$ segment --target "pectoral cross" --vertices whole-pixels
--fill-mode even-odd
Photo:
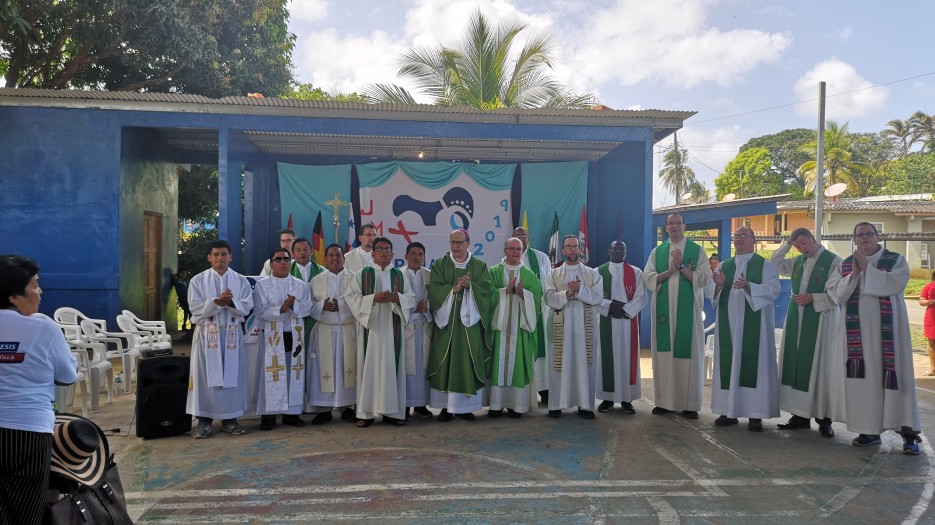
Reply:
[[[278,383],[280,372],[284,371],[285,367],[279,363],[278,356],[274,355],[272,358],[272,365],[265,368],[266,372],[273,374],[273,381]]]
[[[327,382],[328,382],[331,380],[331,376],[329,372],[325,372],[322,376],[323,379]]]
[[[354,370],[351,368],[347,368],[346,373],[346,375],[350,378],[352,378],[354,374]]]
[[[334,199],[324,202],[328,206],[333,206],[333,222],[335,234],[334,238],[336,243],[338,238],[338,229],[340,224],[339,215],[339,211],[340,207],[348,205],[350,203],[347,201],[343,201],[339,199],[340,193],[335,191]]]

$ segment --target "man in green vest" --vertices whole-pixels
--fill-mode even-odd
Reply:
[[[793,414],[787,423],[778,425],[780,429],[810,429],[810,418],[815,418],[822,436],[833,438],[832,421],[844,421],[845,413],[843,354],[834,343],[835,327],[841,312],[834,300],[825,292],[825,286],[833,268],[840,265],[841,259],[818,243],[811,231],[806,228],[793,229],[789,239],[770,258],[782,275],[791,276],[791,299],[785,322],[779,360],[780,384],[780,409]],[[801,254],[794,258],[785,258],[792,246]]]
[[[779,271],[773,264],[754,252],[756,242],[755,233],[749,228],[744,226],[737,229],[732,236],[736,255],[724,261],[712,275],[715,284],[714,301],[717,308],[714,353],[714,370],[711,392],[711,411],[720,415],[714,423],[719,426],[737,425],[739,417],[749,417],[748,430],[756,432],[762,431],[762,419],[779,417],[778,380],[774,329],[775,323],[775,302],[780,292]]]
[[[431,269],[432,275],[428,290],[428,300],[437,328],[433,333],[426,374],[430,382],[430,406],[442,409],[437,421],[448,422],[455,416],[470,421],[477,419],[473,413],[483,407],[483,390],[488,380],[491,354],[491,285],[487,265],[469,251],[470,239],[467,230],[459,229],[451,232],[449,242],[450,252],[436,261]]]
[[[703,314],[703,290],[711,276],[707,255],[698,244],[685,238],[685,223],[681,214],[673,213],[666,218],[665,229],[669,238],[651,252],[644,270],[643,276],[647,289],[653,291],[652,311],[652,347],[655,402],[654,415],[664,415],[680,410],[683,417],[697,420],[702,401],[704,345]]]
[[[537,391],[543,403],[548,404],[549,380],[549,364],[552,358],[552,311],[543,301],[541,305],[541,312],[540,321],[536,324],[537,348],[534,366],[532,390]],[[528,232],[521,226],[515,228],[512,235],[523,243],[522,263],[534,273],[541,283],[550,277],[552,266],[548,255],[530,246]],[[537,403],[534,396],[531,403]]]
[[[299,279],[308,285],[311,291],[311,283],[312,279],[323,272],[323,268],[312,259],[312,250],[310,240],[301,237],[294,240],[291,248],[291,252],[293,257],[293,262],[290,268],[290,275]],[[309,341],[311,331],[315,324],[315,319],[310,315],[303,318],[303,322],[305,327],[304,341]]]

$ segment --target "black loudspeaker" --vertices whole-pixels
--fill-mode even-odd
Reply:
[[[192,427],[192,417],[186,413],[186,402],[188,393],[190,356],[162,356],[141,359],[139,363],[136,405],[137,436],[143,438],[156,438],[173,436],[189,432]]]

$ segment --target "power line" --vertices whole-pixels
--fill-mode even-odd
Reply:
[[[692,125],[717,121],[742,116],[770,111],[777,109],[785,108],[816,101],[819,98],[815,97],[794,102],[735,114],[699,121],[692,122]],[[935,71],[931,72],[865,87],[843,92],[825,95],[828,98],[845,95],[907,81],[925,77],[935,75]]]

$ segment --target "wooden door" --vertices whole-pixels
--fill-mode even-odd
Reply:
[[[161,320],[162,312],[160,302],[161,274],[162,215],[157,213],[144,212],[144,307],[143,318],[147,320]]]

